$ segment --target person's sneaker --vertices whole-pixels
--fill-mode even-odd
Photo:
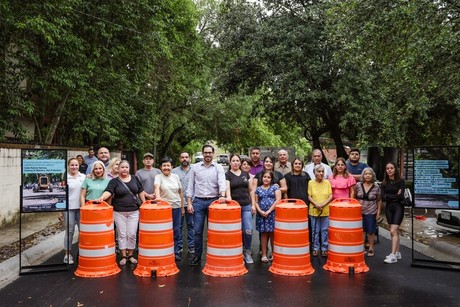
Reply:
[[[74,262],[73,258],[71,254],[67,255],[65,255],[65,258],[64,256],[63,262],[67,264],[74,264]]]
[[[255,263],[254,262],[254,261],[251,255],[251,251],[245,251],[244,254],[244,261],[249,264]]]
[[[391,254],[386,257],[388,258],[385,258],[384,262],[389,264],[396,263],[397,261],[397,257],[393,254]]]
[[[400,252],[396,252],[394,255],[398,260],[402,259],[402,256]],[[386,258],[388,258],[392,255],[394,254],[389,254],[391,255],[387,255]]]

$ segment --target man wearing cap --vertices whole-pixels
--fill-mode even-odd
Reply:
[[[143,162],[144,168],[137,171],[136,175],[142,184],[143,187],[146,194],[146,199],[155,199],[154,188],[155,175],[161,174],[161,171],[157,168],[153,168],[154,162],[154,155],[148,152],[143,155]]]
[[[201,264],[201,257],[203,250],[203,232],[209,207],[214,201],[218,200],[224,204],[226,200],[226,183],[225,172],[222,166],[213,161],[214,153],[214,147],[207,144],[202,147],[203,161],[194,164],[189,173],[189,181],[186,193],[187,197],[188,208],[187,209],[189,213],[194,215],[194,221],[195,225],[194,232],[195,255],[189,263],[193,266]]]

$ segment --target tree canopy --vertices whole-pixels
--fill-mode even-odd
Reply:
[[[327,136],[333,139],[339,155],[344,157],[343,141],[347,140],[360,145],[397,146],[409,147],[415,144],[451,144],[459,141],[460,93],[459,5],[450,0],[392,1],[367,0],[327,1],[285,0],[281,1],[195,0],[89,1],[85,0],[17,1],[0,1],[0,47],[2,51],[0,93],[0,136],[4,139],[9,135],[26,140],[24,122],[33,122],[35,126],[33,139],[35,143],[73,145],[101,145],[131,150],[150,151],[156,146],[160,156],[176,154],[181,149],[211,140],[229,151],[243,152],[252,145],[305,147],[305,139],[315,147],[320,147],[320,137]]]

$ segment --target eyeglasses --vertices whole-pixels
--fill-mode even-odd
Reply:
[[[203,155],[209,155],[213,154],[213,152],[203,152]]]

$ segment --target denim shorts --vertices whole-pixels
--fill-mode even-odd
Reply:
[[[376,224],[376,214],[366,214],[368,215],[363,215],[363,228],[365,233],[370,234],[375,234],[377,225]]]

